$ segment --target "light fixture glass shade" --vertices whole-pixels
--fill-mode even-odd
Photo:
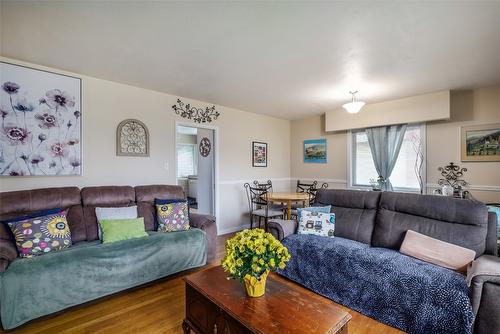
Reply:
[[[342,107],[349,113],[353,114],[358,113],[365,104],[365,102],[359,101],[355,101],[344,104]]]

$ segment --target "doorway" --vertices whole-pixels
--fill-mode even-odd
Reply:
[[[190,212],[204,214],[215,215],[215,156],[215,129],[203,127],[198,127],[194,125],[184,125],[176,124],[176,170],[177,184],[183,188],[188,200]]]

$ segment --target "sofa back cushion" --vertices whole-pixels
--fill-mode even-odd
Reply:
[[[144,223],[147,231],[156,231],[157,229],[155,198],[162,199],[179,199],[186,200],[185,194],[181,186],[167,185],[149,185],[147,186],[135,186],[135,200],[137,204],[139,217],[144,217]]]
[[[87,234],[86,236],[88,241],[98,240],[98,225],[95,210],[96,207],[122,207],[135,205],[135,192],[133,187],[127,186],[104,186],[100,187],[86,187],[81,189],[81,196],[83,207],[83,212]]]
[[[334,235],[340,237],[358,241],[363,243],[370,244],[376,216],[378,204],[381,192],[376,192],[353,190],[329,189],[319,189],[315,201],[315,205],[332,205],[331,212],[334,212],[336,217],[335,224],[335,230]]]
[[[476,251],[476,257],[482,255],[485,251],[488,222],[488,214],[486,206],[480,202],[443,196],[424,195],[390,192],[383,192],[380,199],[379,209],[376,220],[375,228],[373,232],[372,245],[376,247],[383,247],[395,249],[399,249],[404,238],[406,231],[411,230],[450,243]]]
[[[72,242],[76,242],[86,240],[86,231],[80,197],[80,190],[76,187],[63,187],[59,188],[47,188],[30,190],[7,192],[0,193],[0,221],[2,221],[25,215],[29,215],[38,211],[59,208],[67,211],[67,219],[70,230],[71,230]],[[0,238],[5,239],[11,239],[11,234],[9,228],[6,224],[0,224]]]

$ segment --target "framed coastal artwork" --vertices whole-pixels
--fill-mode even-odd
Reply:
[[[304,145],[303,149],[304,155],[304,163],[327,163],[327,146],[326,139],[317,139],[315,140],[304,140]]]
[[[259,142],[254,142],[256,141],[252,142],[252,166],[255,167],[267,167],[268,153],[267,143]]]
[[[461,127],[461,160],[466,162],[469,161],[500,161],[500,123],[495,124],[470,126]]]
[[[82,117],[81,102],[81,79],[79,78],[36,69],[4,62],[0,62],[0,111],[1,115],[0,142],[0,176],[48,176],[81,175],[82,160],[81,145],[81,121]]]

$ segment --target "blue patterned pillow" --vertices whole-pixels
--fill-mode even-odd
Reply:
[[[298,234],[311,234],[321,236],[330,237],[334,237],[335,221],[335,213],[314,212],[302,210],[301,215],[298,226]]]
[[[186,200],[182,202],[173,203],[161,205],[156,205],[158,225],[158,232],[171,232],[175,231],[188,230],[190,227],[189,223],[188,210],[188,204]]]
[[[60,212],[39,217],[28,218],[23,220],[7,223],[13,233],[20,257],[31,257],[41,255],[48,252],[55,251],[67,248],[71,246],[71,235],[68,223],[66,219],[66,211],[60,211]]]
[[[297,215],[299,221],[303,210],[311,212],[315,212],[330,213],[331,209],[331,205],[326,206],[309,207],[301,208],[297,208]]]

